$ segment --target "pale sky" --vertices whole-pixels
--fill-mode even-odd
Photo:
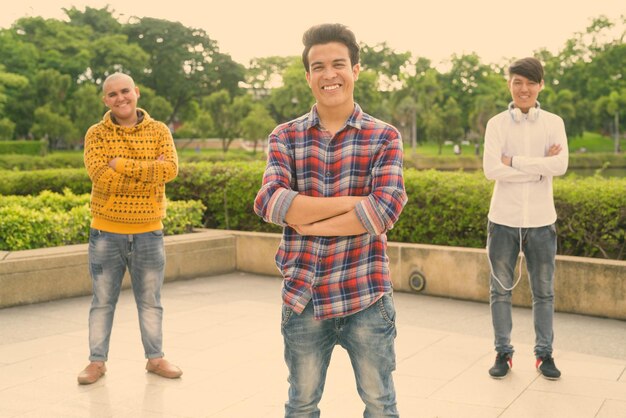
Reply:
[[[211,38],[217,41],[221,52],[230,54],[235,61],[247,66],[253,57],[300,55],[302,33],[313,24],[332,22],[344,23],[354,31],[358,40],[371,46],[384,42],[398,52],[410,51],[414,55],[428,58],[438,67],[453,54],[478,53],[483,63],[500,63],[532,54],[536,50],[543,47],[554,53],[562,49],[566,40],[587,28],[592,18],[603,14],[614,20],[626,13],[626,2],[622,0],[529,0],[513,1],[477,0],[473,1],[453,0],[435,0],[424,2],[417,0],[367,0],[355,1],[323,0],[300,2],[293,0],[224,0],[214,1],[168,0],[18,0],[4,3],[0,17],[0,27],[7,28],[18,18],[26,16],[65,19],[62,9],[74,6],[81,10],[86,6],[101,8],[108,4],[123,23],[131,16],[160,18],[180,22],[186,26],[204,29]]]

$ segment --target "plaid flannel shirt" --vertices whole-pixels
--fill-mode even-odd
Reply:
[[[343,128],[333,136],[321,127],[316,107],[302,117],[276,127],[269,137],[269,153],[262,185],[255,199],[254,211],[266,221],[283,226],[283,236],[275,258],[276,263],[283,276],[283,302],[297,313],[301,313],[312,299],[315,318],[326,319],[353,314],[370,306],[392,288],[386,251],[387,244],[386,231],[392,228],[407,201],[402,172],[403,152],[401,137],[395,128],[366,114],[355,103],[355,109]],[[360,235],[328,237],[302,236],[286,224],[285,217],[291,203],[298,194],[316,197],[367,196],[355,209],[359,219],[368,232]]]

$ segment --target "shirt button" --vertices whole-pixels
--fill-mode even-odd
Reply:
[[[326,172],[325,176],[326,174],[326,177],[331,177],[331,172]]]

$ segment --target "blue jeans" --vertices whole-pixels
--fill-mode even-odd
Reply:
[[[358,393],[365,404],[364,417],[398,417],[392,373],[396,366],[394,344],[396,334],[395,319],[395,311],[392,295],[386,294],[374,304],[366,309],[350,316],[325,320],[315,320],[311,301],[300,315],[296,314],[289,308],[283,305],[281,325],[285,348],[285,360],[289,370],[289,398],[285,408],[285,418],[311,418],[320,416],[318,404],[322,396],[327,371],[334,346],[338,344],[347,350],[355,374]]]
[[[534,325],[536,338],[534,350],[537,357],[552,353],[554,301],[554,282],[555,260],[557,243],[555,224],[533,228],[513,228],[489,222],[488,229],[488,252],[491,266],[490,301],[495,338],[495,348],[497,352],[512,354],[514,350],[510,340],[512,327],[512,306],[511,301],[512,291],[503,288],[511,288],[519,273],[515,275],[515,267],[520,249],[520,232],[522,240],[522,250],[525,257],[532,295],[532,305]],[[495,280],[494,275],[496,276],[500,283]]]
[[[130,274],[133,291],[137,307],[142,341],[146,358],[156,358],[163,357],[162,346],[162,308],[160,300],[160,292],[164,278],[165,256],[163,241],[163,234],[162,230],[138,234],[118,234],[101,231],[92,228],[90,232],[89,245],[89,267],[92,280],[93,296],[89,316],[89,331],[90,361],[107,361],[110,338],[116,305],[118,300],[124,275],[127,269]]]

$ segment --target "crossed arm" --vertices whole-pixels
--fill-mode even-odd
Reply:
[[[554,156],[559,154],[562,150],[562,146],[559,144],[553,144],[548,150],[546,154],[546,157]],[[512,166],[512,164],[513,156],[510,156],[502,155],[501,158],[502,163],[507,166]]]
[[[360,202],[366,198],[365,196],[319,197],[315,197],[299,195],[294,198],[284,220],[301,235],[334,236],[343,236],[363,234],[367,231],[359,219],[354,208]]]

